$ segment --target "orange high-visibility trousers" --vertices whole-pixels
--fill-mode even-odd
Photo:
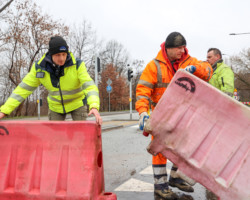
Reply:
[[[152,165],[162,165],[167,163],[167,161],[166,157],[165,157],[160,153],[155,156],[152,156]],[[152,135],[151,140],[153,140],[153,136]]]

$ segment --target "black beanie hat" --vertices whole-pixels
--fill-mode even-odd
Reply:
[[[170,33],[166,39],[165,46],[165,48],[171,48],[183,46],[186,46],[186,41],[182,34],[178,32],[173,32],[171,33]]]
[[[63,52],[68,52],[68,46],[65,40],[60,36],[53,36],[55,37],[51,37],[49,43],[49,54],[52,55]]]

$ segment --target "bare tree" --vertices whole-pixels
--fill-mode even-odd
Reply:
[[[2,13],[9,5],[10,7],[10,5],[13,1],[14,0],[10,0],[6,2],[4,2],[0,1],[0,13]]]
[[[91,66],[93,66],[94,62],[94,58],[96,54],[97,56],[98,48],[102,45],[100,44],[102,43],[97,41],[96,31],[94,30],[93,29],[91,24],[87,20],[83,20],[80,24],[76,25],[73,25],[69,35],[70,35],[69,46],[75,57],[80,59],[84,61],[89,72]]]
[[[4,51],[5,50],[4,47],[5,44],[3,40],[4,40],[4,34],[7,30],[7,26],[5,22],[10,15],[8,11],[10,10],[10,4],[14,1],[12,0],[7,0],[9,1],[1,0],[0,1],[0,28],[1,26],[0,31],[0,53]]]
[[[237,55],[230,57],[230,61],[232,66],[233,71],[237,73],[238,72],[249,72],[250,70],[250,48],[248,49],[244,49]]]
[[[110,40],[106,45],[104,49],[100,51],[100,56],[104,65],[111,65],[116,67],[116,71],[118,72],[119,76],[124,75],[125,75],[126,72],[128,68],[129,58],[129,54],[122,44],[121,44],[114,40]]]
[[[236,87],[238,91],[238,95],[240,96],[240,101],[245,102],[246,100],[246,102],[250,101],[250,73],[244,73],[240,72],[236,74],[235,75],[235,87]]]
[[[113,65],[107,65],[101,74],[101,81],[99,84],[99,91],[101,103],[101,110],[108,110],[109,102],[109,95],[107,91],[106,90],[107,85],[107,81],[109,78],[112,82],[112,91],[110,94],[110,100],[111,110],[121,110],[128,109],[129,107],[129,88],[125,77],[121,76],[118,75],[118,73]]]
[[[250,47],[249,49],[245,49],[240,52],[239,55],[233,56],[230,59],[231,65],[233,70],[235,74],[235,88],[237,88],[240,97],[240,101],[250,101]]]
[[[133,104],[132,102],[133,109],[135,108],[136,96],[136,88],[139,81],[141,75],[144,68],[144,61],[142,60],[134,60],[132,63],[133,70],[132,87],[132,100]]]

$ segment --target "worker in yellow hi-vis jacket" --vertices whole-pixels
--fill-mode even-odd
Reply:
[[[217,48],[209,48],[207,54],[207,60],[211,65],[213,69],[213,73],[212,77],[209,81],[209,83],[218,89],[230,96],[233,97],[234,87],[234,73],[230,67],[223,62],[222,57],[221,51]]]
[[[73,120],[85,120],[87,116],[87,112],[85,102],[89,105],[89,115],[93,114],[95,116],[97,124],[102,125],[102,120],[98,111],[100,105],[99,92],[94,82],[88,73],[84,62],[75,59],[72,53],[68,50],[68,46],[65,40],[61,36],[56,36],[50,38],[49,45],[49,50],[39,61],[34,63],[31,70],[13,92],[4,105],[1,106],[0,111],[0,119],[9,114],[16,108],[41,84],[48,90],[48,97],[47,97],[49,108],[49,120],[65,120],[66,114],[70,113]]]

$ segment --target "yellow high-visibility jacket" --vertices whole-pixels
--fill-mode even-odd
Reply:
[[[41,83],[47,89],[49,94],[47,98],[49,109],[55,112],[60,113],[67,113],[72,111],[84,105],[83,99],[87,98],[87,104],[89,105],[89,109],[95,108],[99,110],[100,102],[99,96],[99,92],[94,82],[88,73],[84,62],[78,63],[74,57],[72,53],[68,53],[68,55],[64,66],[62,66],[56,69],[52,61],[51,56],[47,53],[36,63],[34,63],[30,71],[24,78],[22,81],[12,93],[4,105],[0,107],[0,112],[4,113],[8,115],[24,101]]]
[[[218,89],[232,97],[233,97],[234,87],[234,73],[231,68],[224,63],[223,60],[219,60],[212,66],[214,71],[212,77],[209,81],[209,83]]]

